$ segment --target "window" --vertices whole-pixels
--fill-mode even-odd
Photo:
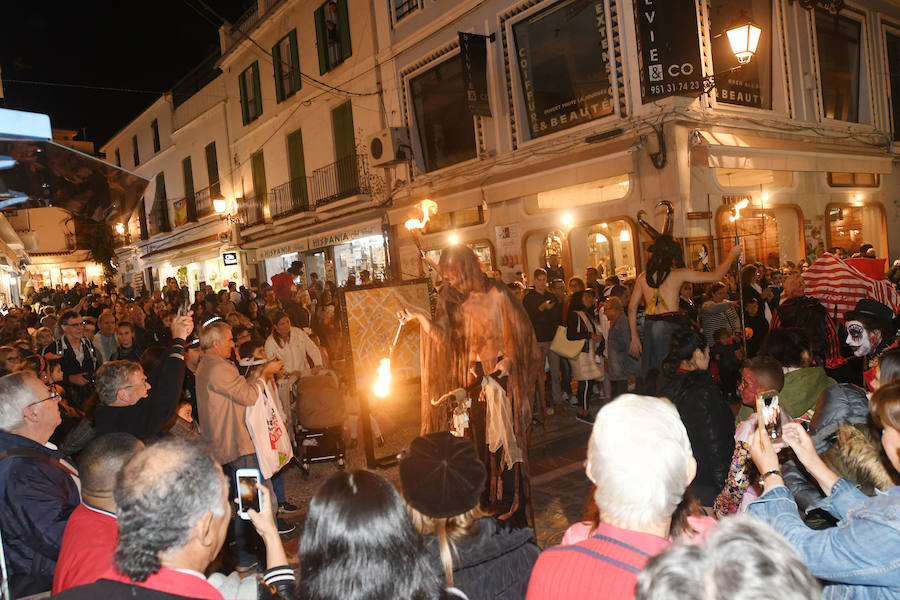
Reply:
[[[140,159],[138,145],[138,140],[136,135],[132,135],[133,162],[134,166],[137,167],[140,163]]]
[[[260,86],[258,61],[256,61],[239,75],[239,83],[242,112],[242,123],[246,125],[258,118],[262,113],[262,104]]]
[[[154,119],[151,123],[152,140],[153,148],[153,152],[159,152],[161,147],[160,142],[158,120]]]
[[[582,124],[594,119],[613,114],[613,91],[608,53],[609,45],[603,1],[564,0],[513,25],[513,31],[518,57],[517,61],[531,137],[534,138]]]
[[[880,181],[880,175],[871,173],[857,173],[827,172],[827,182],[830,187],[865,187],[878,188]]]
[[[210,195],[211,198],[221,198],[219,173],[217,161],[216,146],[215,142],[212,142],[205,147],[205,155],[208,178]]]
[[[473,118],[466,108],[461,60],[457,57],[453,57],[410,80],[410,90],[420,145],[426,171],[431,171],[477,157]]]
[[[775,269],[787,261],[799,261],[808,254],[803,245],[803,216],[799,208],[793,205],[768,205],[763,207],[760,200],[741,195],[722,197],[726,204],[720,208],[716,216],[716,228],[718,243],[718,254],[720,261],[733,248],[735,235],[740,235],[744,250],[744,260],[746,264],[758,262]],[[749,199],[749,206],[741,212],[740,220],[731,221],[731,206],[745,198]]]
[[[115,149],[115,163],[117,167],[121,167],[121,158],[119,149]]]
[[[893,141],[900,141],[900,36],[888,33],[886,35],[887,56],[891,102],[891,110],[893,129]]]
[[[318,8],[314,13],[320,74],[327,73],[352,55],[347,0],[330,0]]]
[[[815,10],[815,19],[823,113],[826,118],[852,122],[860,122],[860,91],[862,28],[860,21],[841,15],[833,15],[821,10]]]
[[[190,156],[183,158],[182,165],[182,170],[185,200],[185,209],[184,222],[190,221],[193,222],[198,218],[192,167],[192,161]],[[176,210],[176,227],[179,221]]]
[[[719,35],[726,31],[740,18],[749,16],[760,28],[761,32],[756,53],[750,63],[736,70],[716,78],[715,92],[717,101],[737,105],[772,110],[772,11],[771,0],[710,0],[710,31],[713,37],[712,42],[713,72],[723,73],[737,66],[738,62],[732,51],[726,35]]]
[[[419,8],[419,0],[389,0],[393,9],[393,19],[394,23],[398,22],[406,16]]]
[[[828,251],[839,247],[849,255],[858,252],[862,243],[869,243],[875,246],[877,256],[881,257],[885,256],[886,244],[886,223],[884,209],[879,203],[867,203],[857,206],[841,203],[832,203],[825,206],[826,221],[828,225],[826,241]]]
[[[486,222],[488,212],[484,205],[477,206],[458,210],[447,213],[437,213],[427,222],[424,229],[424,233],[429,234],[452,230],[482,224]]]
[[[272,51],[277,102],[281,102],[298,91],[301,86],[301,79],[297,37],[296,28],[273,46]]]

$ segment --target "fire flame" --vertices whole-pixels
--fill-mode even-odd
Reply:
[[[747,198],[746,197],[732,207],[733,214],[729,218],[730,222],[734,222],[740,218],[740,211],[748,206],[749,202]]]
[[[388,395],[391,381],[391,363],[389,358],[381,358],[379,367],[377,369],[377,377],[373,388],[373,392],[376,397],[383,398]]]
[[[417,205],[421,210],[423,215],[422,219],[413,218],[409,219],[404,223],[407,230],[423,229],[430,218],[432,216],[437,213],[437,203],[429,199],[424,199]]]

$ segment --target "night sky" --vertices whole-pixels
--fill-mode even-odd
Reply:
[[[59,0],[10,1],[2,2],[3,37],[0,41],[0,70],[6,100],[0,98],[0,106],[49,114],[53,128],[85,130],[86,136],[98,148],[218,47],[218,18],[204,7],[200,0],[154,0],[142,3],[101,0],[70,2]],[[203,0],[215,12],[233,22],[253,0]],[[16,83],[9,80],[23,80],[154,91],[152,94],[59,87]]]

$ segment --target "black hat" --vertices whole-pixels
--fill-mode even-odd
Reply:
[[[425,515],[434,518],[447,518],[465,513],[477,505],[486,480],[486,470],[476,453],[473,443],[468,439],[455,437],[445,431],[416,437],[399,461],[399,471],[403,493],[409,505]]]
[[[876,321],[882,328],[889,328],[894,317],[893,310],[889,307],[882,303],[870,298],[864,298],[859,301],[854,309],[845,313],[845,321],[857,320],[861,317]]]

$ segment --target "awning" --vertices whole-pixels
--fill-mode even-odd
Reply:
[[[748,135],[706,131],[701,131],[692,151],[693,162],[716,168],[811,172],[843,172],[889,174],[893,169],[893,159],[885,153],[837,143],[795,141]]]
[[[479,205],[483,202],[490,204],[582,184],[586,184],[611,177],[633,173],[635,169],[633,150],[634,138],[628,138],[573,154],[555,156],[549,160],[516,168],[491,176],[475,187],[470,183],[442,190],[428,197],[438,203],[438,212],[447,213]],[[389,213],[390,223],[395,225],[404,223],[414,212],[412,205],[423,198],[418,198],[412,202],[392,209]]]
[[[52,141],[48,116],[42,114],[0,109],[0,210],[54,206],[83,217],[111,224],[129,219],[149,182],[147,179],[91,156]]]

